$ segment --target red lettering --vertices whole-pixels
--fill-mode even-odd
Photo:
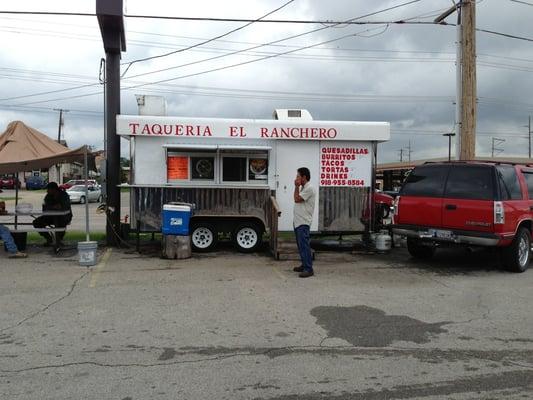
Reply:
[[[152,134],[159,135],[163,134],[162,133],[162,129],[161,125],[157,124],[153,124],[152,127]]]
[[[203,134],[204,138],[206,136],[212,136],[212,133],[209,126],[206,126],[204,130]]]
[[[261,138],[266,138],[270,137],[268,135],[268,128],[260,128]]]
[[[130,123],[129,125],[131,133],[134,135],[137,134],[136,130],[139,126],[139,124],[137,123]]]
[[[188,136],[194,136],[193,129],[195,128],[192,126],[188,125],[184,128],[186,128],[186,132],[185,135]]]
[[[289,130],[282,127],[281,130],[281,137],[283,137],[290,138],[290,134]],[[292,133],[292,130],[291,131]]]
[[[167,135],[173,134],[172,133],[172,126],[170,125],[163,125],[164,130],[164,134]]]
[[[237,129],[239,128],[231,126],[230,129],[230,136],[232,137],[236,137],[238,136]]]
[[[184,132],[183,134],[183,125],[176,125],[176,133],[175,135],[179,136],[183,136]]]
[[[327,132],[328,137],[331,139],[332,139],[336,138],[337,134],[337,132],[335,128],[330,128]]]
[[[145,124],[143,128],[142,133],[144,135],[150,135],[151,133],[150,129],[148,124]]]

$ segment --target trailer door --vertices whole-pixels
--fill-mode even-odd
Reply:
[[[318,231],[319,181],[319,141],[276,140],[276,197],[282,213],[279,222],[279,231],[293,231],[294,182],[298,168],[303,167],[309,168],[311,175],[311,183],[316,191],[316,200],[315,209],[311,231]]]

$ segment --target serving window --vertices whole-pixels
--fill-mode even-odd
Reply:
[[[175,152],[168,151],[167,156],[167,180],[169,183],[173,183],[193,181],[215,182],[216,172],[216,152],[197,152],[193,153]]]
[[[197,149],[183,149],[179,148],[173,149],[168,148],[167,153],[167,182],[179,184],[188,183],[204,183],[232,185],[238,184],[263,185],[268,184],[268,162],[269,154],[268,150],[251,149],[222,149],[198,151]]]

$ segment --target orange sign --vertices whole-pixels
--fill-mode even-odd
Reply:
[[[167,162],[167,172],[168,180],[187,180],[189,177],[189,157],[185,156],[169,156]]]

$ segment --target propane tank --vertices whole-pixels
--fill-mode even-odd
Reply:
[[[389,231],[384,230],[379,232],[376,236],[375,241],[375,246],[378,253],[386,253],[390,251],[392,246],[392,239],[388,232]]]

